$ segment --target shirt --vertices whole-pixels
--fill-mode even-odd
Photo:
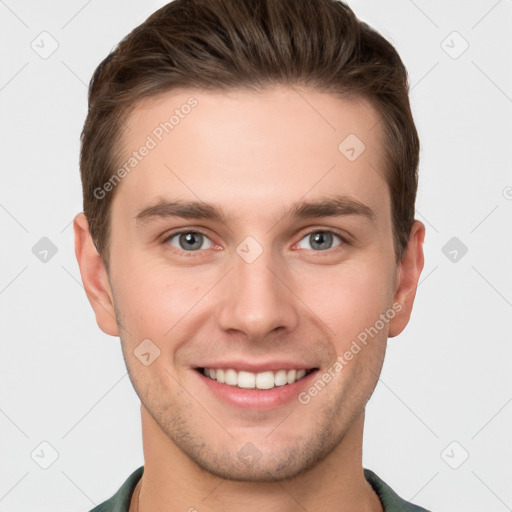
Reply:
[[[384,512],[430,512],[423,508],[406,501],[399,496],[382,480],[371,470],[364,468],[364,475],[380,499]],[[113,496],[90,511],[91,512],[128,512],[131,500],[132,494],[143,473],[144,466],[141,466],[132,473],[117,492]]]

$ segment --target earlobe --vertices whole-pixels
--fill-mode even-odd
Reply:
[[[75,253],[80,270],[82,281],[89,301],[94,311],[98,325],[104,333],[114,336],[119,336],[119,332],[115,315],[113,296],[104,263],[97,251],[90,234],[88,220],[82,212],[74,217],[73,225],[75,240]]]
[[[397,284],[393,302],[393,306],[397,313],[394,318],[390,321],[389,328],[388,337],[393,337],[398,335],[404,330],[410,319],[419,279],[424,266],[424,260],[423,245],[425,234],[425,225],[417,219],[412,226],[407,247],[403,258],[400,263],[397,275]]]

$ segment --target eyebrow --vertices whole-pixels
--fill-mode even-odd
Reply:
[[[142,209],[134,216],[137,225],[142,226],[155,220],[176,217],[188,219],[211,220],[227,224],[229,219],[235,217],[230,214],[226,215],[218,206],[200,201],[169,201],[161,200]],[[286,208],[281,219],[301,219],[325,217],[340,217],[354,215],[360,216],[375,223],[376,213],[369,207],[356,199],[345,196],[335,196],[329,198],[312,202],[299,201]]]

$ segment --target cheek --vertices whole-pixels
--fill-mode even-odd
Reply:
[[[116,307],[121,313],[129,334],[129,338],[163,340],[176,323],[187,315],[204,293],[196,276],[192,273],[165,265],[136,261],[132,258],[124,261],[117,268],[119,277],[113,283],[115,290]]]
[[[390,271],[375,263],[368,265],[356,263],[332,267],[320,275],[316,274],[314,279],[310,276],[304,278],[303,296],[309,298],[303,302],[334,331],[333,335],[341,341],[350,341],[366,328],[374,324],[379,315],[389,308],[390,294],[390,287],[387,276]]]

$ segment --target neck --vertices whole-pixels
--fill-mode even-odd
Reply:
[[[145,512],[157,510],[162,512],[187,511],[214,512],[219,511],[232,512],[241,510],[267,512],[295,512],[298,504],[304,510],[321,510],[325,512],[382,512],[382,506],[376,494],[364,477],[362,465],[362,439],[364,419],[364,412],[354,421],[335,450],[309,470],[293,478],[274,482],[244,482],[221,479],[202,469],[175,445],[141,404],[144,457],[145,461],[143,477],[133,492],[130,512]]]

